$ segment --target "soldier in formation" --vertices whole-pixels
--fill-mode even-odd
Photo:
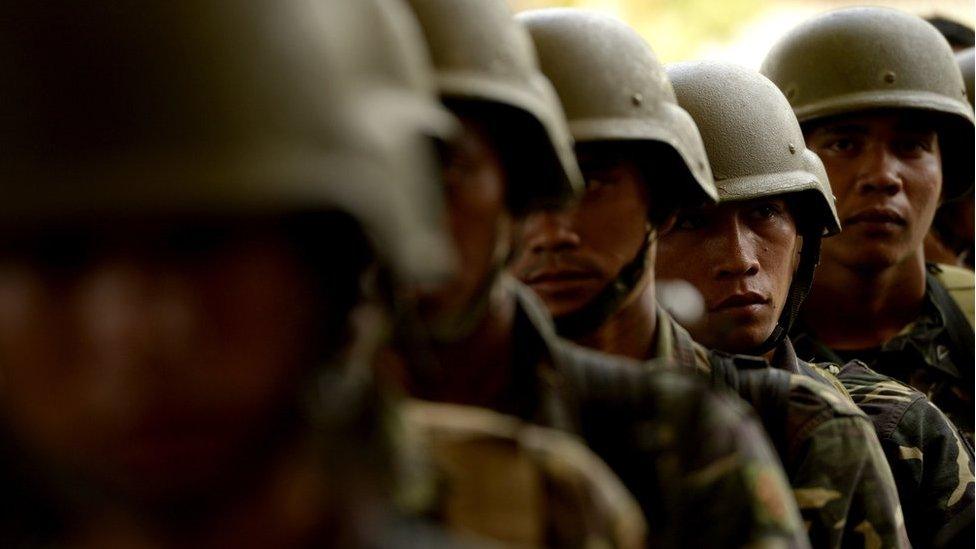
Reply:
[[[645,371],[627,361],[571,345],[557,337],[548,315],[530,292],[503,273],[516,220],[536,211],[562,207],[578,192],[582,181],[563,111],[550,82],[539,70],[532,39],[502,2],[477,0],[410,0],[430,46],[441,100],[461,120],[462,136],[442,161],[450,233],[462,260],[457,278],[418,297],[418,313],[428,329],[398,353],[405,360],[409,391],[419,398],[485,407],[535,423],[576,433],[612,467],[641,503],[653,545],[679,546],[694,540],[705,545],[764,542],[794,545],[804,544],[796,514],[768,442],[737,402],[707,392],[699,380],[684,372]],[[686,447],[674,433],[696,432],[702,444]],[[700,473],[730,459],[735,462],[705,479]]]
[[[692,336],[714,348],[730,352],[748,352],[777,330],[777,322],[789,322],[781,311],[797,307],[808,289],[825,226],[830,234],[837,234],[837,223],[827,177],[819,159],[803,145],[800,129],[786,99],[767,79],[756,73],[717,64],[687,63],[669,69],[680,104],[690,112],[702,131],[722,202],[718,208],[701,208],[682,212],[669,232],[661,236],[659,276],[689,281],[704,295],[707,311],[703,321],[689,327]],[[875,372],[856,361],[843,366],[806,363],[798,359],[788,339],[781,340],[771,358],[772,367],[814,376],[816,369],[827,368],[843,383],[842,396],[850,396],[870,417],[891,468],[901,501],[908,534],[915,546],[930,546],[936,540],[955,543],[971,524],[973,456],[947,418],[918,391]],[[858,454],[847,448],[830,460],[847,472],[867,469],[844,462]],[[846,522],[859,533],[882,532],[868,515],[864,521]],[[671,268],[680,257],[692,259],[681,269]],[[803,489],[804,497],[825,492]],[[861,504],[871,506],[876,499],[873,495]],[[733,95],[724,93],[728,86],[738,91]],[[746,98],[747,109],[738,102]],[[832,505],[841,500],[833,495]]]
[[[824,243],[822,259],[809,298],[791,335],[800,356],[839,363],[857,358],[879,372],[918,388],[951,419],[972,447],[973,433],[973,272],[953,266],[925,263],[923,240],[939,204],[966,193],[972,186],[973,110],[966,100],[966,87],[950,47],[936,30],[917,17],[884,8],[853,8],[825,14],[798,27],[772,48],[761,69],[786,95],[802,126],[807,144],[824,161],[844,231]]]
[[[789,139],[801,145],[802,135],[788,105],[773,85],[757,74],[716,67],[679,71],[683,84],[700,92],[691,100],[691,118],[676,100],[668,78],[648,47],[631,29],[613,19],[572,9],[521,14],[537,44],[544,72],[551,78],[566,107],[588,189],[578,205],[527,216],[520,232],[520,251],[512,267],[545,301],[564,334],[594,348],[644,361],[667,358],[737,390],[755,406],[778,449],[815,546],[841,546],[873,539],[854,530],[863,523],[893,546],[904,540],[894,483],[868,419],[816,372],[809,379],[797,365],[770,372],[762,361],[729,360],[706,351],[654,303],[655,273],[688,270],[689,253],[654,257],[662,234],[671,232],[677,207],[675,185],[700,186],[690,165],[703,166],[708,188],[721,196],[726,186],[737,192],[738,178],[777,177],[786,172],[816,189],[820,179],[808,173],[816,161],[814,154],[785,148]],[[782,355],[791,352],[784,340],[787,328],[775,324],[782,309],[787,323],[802,299],[803,282],[790,291],[790,270],[782,270],[776,290],[782,297],[776,310],[763,311],[771,322],[741,330],[748,334],[733,351],[762,355],[776,346]],[[693,123],[686,138],[697,145],[687,165],[676,152],[673,125],[661,122],[663,115],[690,119],[703,112],[725,127],[705,135],[704,147]],[[817,234],[804,252],[806,281],[812,275],[820,232],[838,227],[829,200],[817,202],[808,230]],[[727,164],[709,165],[705,150],[717,134],[727,138],[728,158],[767,170],[753,174],[729,173]],[[761,111],[766,122],[753,141],[729,131],[740,120],[752,121]],[[630,258],[629,263],[603,270],[610,276],[600,280],[598,269],[582,270],[589,265],[607,265],[615,258]],[[639,103],[623,94],[620,82],[642,83]],[[774,155],[766,142],[774,135],[784,142],[782,155]],[[577,75],[593,73],[600,69],[605,78],[580,81]],[[745,98],[752,109],[726,107],[720,96],[737,105]],[[612,223],[621,229],[606,233],[603,228]],[[603,323],[586,326],[575,318]],[[718,324],[701,333],[717,333]],[[789,292],[792,306],[783,307]],[[738,367],[753,370],[739,375]],[[693,263],[705,267],[700,257]],[[642,68],[633,71],[637,59]]]

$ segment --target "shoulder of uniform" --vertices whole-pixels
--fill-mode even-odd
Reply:
[[[927,401],[924,395],[913,387],[875,371],[860,361],[855,360],[845,364],[838,376],[854,402],[871,420],[880,439],[887,439],[897,432],[902,430],[910,409],[919,401]]]
[[[852,360],[843,366],[838,373],[837,377],[849,391],[855,390],[859,392],[870,391],[872,387],[880,386],[884,384],[894,387],[902,387],[906,393],[921,394],[919,391],[907,384],[880,373],[873,369],[863,362],[859,360]]]
[[[809,365],[819,374],[828,374],[835,377],[841,372],[841,366],[832,362],[805,362]]]
[[[956,290],[967,290],[972,291],[976,285],[976,275],[973,271],[957,266],[942,264],[936,264],[933,270],[933,273],[942,285],[949,291]]]
[[[841,366],[835,363],[829,362],[819,362],[815,363],[803,361],[799,361],[803,367],[800,372],[811,372],[821,384],[831,388],[846,401],[853,402],[848,390],[838,377],[841,371]]]
[[[524,524],[531,532],[546,527],[547,517],[538,515],[537,501],[548,496],[561,497],[554,504],[563,512],[578,518],[600,516],[599,522],[606,531],[600,533],[617,546],[639,547],[646,536],[646,525],[639,505],[605,463],[594,454],[575,435],[523,422],[516,418],[485,409],[455,404],[427,402],[413,399],[402,405],[408,430],[423,440],[430,460],[438,472],[451,487],[447,493],[459,512],[469,512],[469,519],[479,526],[478,530],[493,530],[483,521],[503,517]],[[491,486],[485,483],[485,476],[491,476]]]
[[[938,281],[946,290],[952,299],[964,314],[970,325],[974,325],[974,315],[976,315],[976,293],[974,289],[976,285],[976,276],[972,270],[950,265],[939,264],[931,266],[931,271]]]
[[[839,388],[832,385],[827,385],[806,375],[790,373],[790,383],[791,401],[799,407],[804,404],[814,410],[818,407],[829,415],[846,416],[864,416],[863,412],[856,406],[843,385]]]

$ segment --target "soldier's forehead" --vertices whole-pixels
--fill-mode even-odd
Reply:
[[[937,123],[930,114],[923,111],[908,109],[899,109],[895,110],[885,110],[850,113],[833,118],[815,126],[815,130],[830,133],[857,134],[868,134],[872,127],[878,124],[889,126],[893,129],[900,132],[925,133],[937,131]]]

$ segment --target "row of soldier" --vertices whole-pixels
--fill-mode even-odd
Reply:
[[[911,15],[882,8],[850,8],[813,18],[775,45],[759,73],[724,63],[692,62],[664,67],[638,33],[614,18],[570,8],[511,14],[503,0],[197,0],[186,2],[116,0],[100,3],[16,2],[0,20],[3,249],[0,264],[0,369],[5,487],[0,538],[4,546],[153,547],[184,546],[543,546],[576,547],[703,546],[842,547],[956,546],[973,539],[973,273],[925,262],[923,243],[938,206],[971,190],[974,141],[972,96],[949,45],[934,27]]]

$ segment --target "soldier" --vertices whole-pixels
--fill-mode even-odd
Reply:
[[[761,347],[771,333],[785,333],[792,314],[801,304],[817,261],[822,233],[835,234],[839,229],[826,175],[819,159],[802,144],[802,134],[788,103],[777,88],[759,74],[718,64],[680,64],[668,69],[680,104],[696,120],[703,136],[721,200],[719,207],[682,211],[672,229],[660,237],[658,277],[688,280],[704,295],[707,311],[705,321],[689,327],[692,336],[718,350],[747,353]],[[892,471],[904,509],[909,536],[915,545],[928,546],[947,532],[962,535],[973,522],[968,510],[972,504],[972,456],[948,420],[918,392],[852,361],[842,369],[831,366],[858,405],[871,417]],[[778,343],[772,358],[774,367],[796,372],[809,371],[816,367],[798,360],[787,338]],[[840,459],[842,473],[851,473],[859,467],[842,461],[854,454],[846,450]],[[905,457],[907,447],[925,455],[924,461]],[[847,521],[850,528],[862,528],[860,521]],[[942,542],[959,541],[948,536]]]
[[[442,99],[461,120],[464,134],[456,148],[445,156],[444,175],[451,231],[462,258],[462,274],[452,285],[422,295],[418,311],[429,327],[425,348],[399,349],[410,364],[406,368],[412,392],[427,399],[485,406],[535,422],[577,432],[617,472],[642,504],[652,543],[668,546],[702,545],[739,545],[755,542],[804,546],[794,505],[785,490],[781,471],[770,463],[770,449],[753,422],[734,401],[708,393],[696,379],[678,371],[643,372],[635,365],[579,348],[557,338],[545,312],[529,293],[502,273],[514,218],[542,207],[558,207],[581,183],[561,109],[548,80],[539,72],[531,40],[501,0],[411,0],[432,52]]]
[[[5,546],[445,546],[444,537],[401,516],[420,507],[430,478],[403,474],[415,470],[392,426],[400,416],[395,402],[377,387],[371,364],[387,326],[379,278],[397,286],[435,283],[449,273],[450,248],[421,186],[437,180],[421,161],[434,162],[426,135],[449,136],[450,116],[424,91],[394,77],[424,76],[419,41],[402,43],[385,65],[400,71],[365,73],[384,64],[350,36],[376,34],[382,19],[362,3],[288,1],[206,2],[19,3],[8,7],[0,53],[8,83],[2,90],[3,241],[0,247],[0,346],[4,389],[0,403],[4,466],[0,541]],[[483,494],[467,480],[488,478],[519,489],[505,503],[519,509],[557,508],[570,526],[527,520],[538,531],[547,524],[568,540],[582,532],[609,546],[639,546],[643,535],[639,508],[593,455],[565,434],[502,421],[473,410],[432,411],[419,404],[408,409],[406,429],[432,450],[437,482],[463,503]],[[450,459],[471,448],[491,448],[493,460],[449,468]],[[512,532],[472,531],[505,542]],[[449,516],[440,522],[459,529]]]
[[[964,266],[973,271],[974,265],[974,209],[974,191],[970,188],[965,194],[940,205],[936,212],[932,227],[925,240],[925,257],[928,262]],[[974,49],[970,47],[956,53],[956,60],[964,79],[968,100],[971,107],[974,103]]]
[[[954,422],[971,446],[973,430],[973,273],[956,267],[924,263],[923,241],[939,204],[963,194],[972,187],[973,109],[966,101],[966,88],[948,43],[933,27],[915,16],[884,8],[852,8],[824,14],[794,29],[771,50],[761,69],[785,94],[800,122],[808,147],[820,156],[826,168],[844,231],[823,245],[823,260],[792,337],[800,356],[838,363],[860,359],[877,371],[918,388]]]
[[[528,217],[521,226],[521,247],[512,267],[515,273],[537,291],[556,318],[557,328],[585,345],[642,360],[669,358],[688,368],[709,372],[716,382],[734,387],[755,406],[779,451],[815,546],[871,541],[870,534],[854,531],[863,522],[890,544],[904,542],[892,476],[867,418],[841,396],[839,383],[806,364],[784,371],[767,369],[764,361],[712,355],[699,345],[655,303],[653,264],[658,231],[669,232],[678,204],[694,207],[687,198],[697,191],[699,204],[705,188],[714,189],[704,147],[687,113],[677,103],[666,75],[645,43],[632,30],[615,20],[579,11],[544,11],[523,16],[538,48],[543,71],[550,76],[567,110],[588,189],[579,205],[559,211],[541,212]],[[736,351],[766,353],[782,341],[786,326]],[[676,272],[688,268],[688,258],[668,257],[666,268]],[[817,231],[836,222],[827,203]],[[807,253],[803,270],[810,278],[816,258]],[[842,465],[837,451],[842,446],[853,467]],[[803,168],[801,153],[789,157]],[[834,499],[820,497],[826,493],[843,495]],[[582,81],[579,74],[600,75]],[[799,289],[791,302],[803,300]],[[797,125],[787,106],[788,120]],[[675,182],[665,187],[657,181]]]

